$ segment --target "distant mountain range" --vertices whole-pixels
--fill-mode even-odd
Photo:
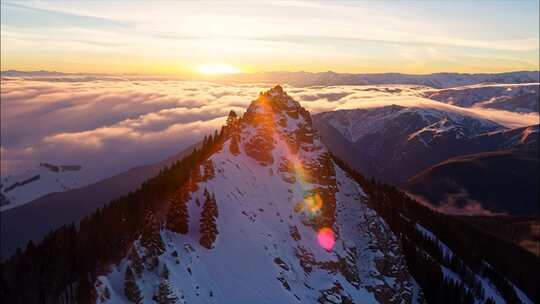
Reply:
[[[42,70],[36,71],[28,71],[10,70],[6,70],[4,71],[0,71],[0,75],[3,77],[44,77],[59,76],[72,75],[74,74],[51,71]]]
[[[431,99],[462,107],[473,107],[488,108],[504,110],[515,112],[534,113],[538,113],[540,100],[540,83],[532,84],[515,84],[477,85],[430,91],[426,92],[424,96]]]
[[[321,86],[344,85],[374,85],[405,84],[426,86],[436,88],[447,88],[479,84],[507,84],[538,83],[540,79],[539,71],[520,71],[501,73],[479,73],[475,74],[459,73],[438,73],[418,75],[414,74],[388,73],[368,73],[360,74],[328,72],[305,72],[268,72],[232,74],[212,77],[212,80],[217,81],[251,82],[281,83],[295,86]],[[85,76],[100,76],[97,74],[87,74],[67,73],[43,71],[26,71],[9,70],[0,72],[1,77],[40,77]],[[114,74],[103,74],[103,76],[114,76]],[[143,77],[140,74],[136,77]]]
[[[337,73],[329,71],[316,73],[306,72],[267,72],[248,74],[237,74],[221,77],[226,80],[232,80],[246,82],[259,82],[284,83],[295,86],[320,86],[343,85],[353,85],[402,84],[419,85],[437,88],[447,88],[486,83],[499,84],[530,83],[539,83],[539,71],[522,71],[502,73],[487,73],[477,74],[455,73],[437,73],[421,75],[417,75],[394,73],[377,73],[363,74]]]

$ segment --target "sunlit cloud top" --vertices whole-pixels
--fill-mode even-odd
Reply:
[[[537,70],[539,65],[539,1],[419,2],[271,2],[263,5],[252,2],[203,2],[73,1],[1,1],[1,48],[2,70],[10,69],[31,70],[41,69],[74,72],[134,73],[149,74],[177,74],[184,75],[212,70],[218,73],[287,70],[354,72],[388,72],[423,73],[443,71],[472,72],[493,72],[515,70]]]

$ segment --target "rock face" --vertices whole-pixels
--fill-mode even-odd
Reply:
[[[144,267],[135,279],[145,303],[150,303],[152,298],[160,289],[162,269],[167,269],[167,284],[180,303],[411,303],[417,301],[420,291],[408,270],[397,239],[382,218],[365,204],[365,195],[361,187],[333,162],[318,135],[313,129],[310,114],[278,86],[258,96],[244,115],[227,128],[224,143],[200,167],[196,186],[191,189],[187,206],[189,215],[188,234],[178,234],[162,227],[159,234],[164,243],[164,253],[151,256],[139,240],[128,251],[142,256]],[[98,302],[114,303],[127,302],[124,287],[126,268],[137,266],[128,252],[125,258],[97,280]],[[211,217],[210,224],[214,221],[217,232],[208,249],[200,245],[200,229],[201,217]],[[203,206],[209,201],[217,206],[217,211]]]

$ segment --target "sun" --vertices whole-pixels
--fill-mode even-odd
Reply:
[[[196,69],[198,73],[205,74],[230,74],[239,73],[240,69],[236,67],[226,64],[209,64],[207,65],[202,65],[198,67]]]

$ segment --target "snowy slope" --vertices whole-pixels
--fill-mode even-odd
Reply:
[[[147,264],[136,281],[144,297],[143,303],[153,303],[152,296],[158,289],[160,269],[166,265],[170,272],[168,281],[173,292],[183,303],[413,303],[419,296],[419,289],[407,269],[396,238],[382,219],[364,203],[364,193],[357,184],[333,163],[312,127],[309,113],[282,91],[280,87],[276,87],[254,101],[242,119],[239,130],[229,136],[219,151],[213,154],[201,169],[201,177],[188,202],[189,232],[183,235],[162,228],[160,234],[165,244],[165,252],[158,256],[159,265],[153,268]],[[98,303],[127,303],[124,289],[126,267],[134,262],[127,257],[97,279]],[[219,233],[210,250],[199,245],[199,222],[204,190],[215,194],[218,208],[217,226]],[[147,251],[138,240],[130,250],[144,256]],[[231,146],[233,136],[238,136],[238,154]],[[204,168],[212,167],[214,174],[207,175]]]
[[[506,128],[494,122],[479,117],[458,112],[433,108],[413,107],[406,107],[394,105],[375,108],[344,110],[314,114],[314,124],[321,136],[324,143],[329,147],[330,151],[364,174],[388,182],[399,184],[421,171],[437,163],[454,156],[461,155],[476,151],[476,146],[471,145],[471,140],[476,136],[489,132],[505,130]]]
[[[57,165],[46,163],[42,163],[38,166],[28,170],[21,174],[17,175],[10,175],[3,178],[0,184],[0,211],[4,211],[13,208],[17,207],[50,193],[57,192],[61,192],[83,186],[87,183],[84,176],[84,171],[82,167],[78,165]]]

